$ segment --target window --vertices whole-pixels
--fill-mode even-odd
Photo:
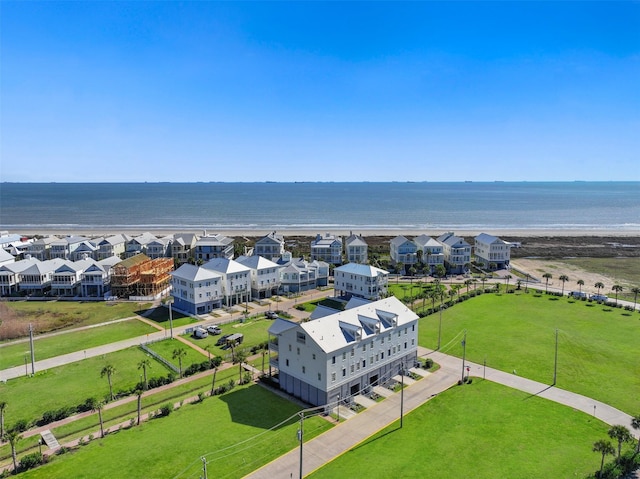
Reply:
[[[300,355],[300,349],[301,348],[297,347],[297,354]]]
[[[415,344],[415,339],[412,339],[411,341],[411,345],[414,346]]]
[[[332,372],[331,377],[331,381],[334,382],[335,382],[336,378],[336,373],[334,372]]]
[[[286,359],[286,366],[289,366],[289,359]]]
[[[312,359],[315,360],[316,359],[316,355],[314,352],[312,355]]]
[[[353,363],[350,367],[350,371],[352,375],[354,372],[354,366]]]
[[[343,361],[346,360],[346,352],[343,352],[343,358],[342,356]]]
[[[342,376],[345,377],[346,375],[346,370],[344,367],[342,370]]]
[[[407,342],[404,342],[404,349],[407,349]]]
[[[306,334],[301,332],[297,332],[296,334],[297,342],[304,344],[306,343]]]
[[[289,352],[293,351],[292,350],[292,346],[290,343],[288,346]]]
[[[306,372],[306,367],[304,366],[302,366],[302,373],[305,374]]]
[[[404,330],[404,334],[406,335],[407,334],[408,328],[405,327]]]
[[[335,364],[336,362],[336,358],[335,356],[336,355],[332,356],[332,364]]]
[[[362,361],[362,367],[365,368],[366,366],[366,361],[364,358]]]
[[[372,341],[370,344],[370,349],[373,349],[374,347],[374,345]]]
[[[318,381],[321,381],[321,373],[318,373],[317,375]]]
[[[351,357],[354,357],[355,353],[355,349],[353,348],[352,347],[351,353]]]
[[[384,352],[381,352],[380,354],[381,356],[382,361],[384,358]]]
[[[412,332],[415,332],[415,325],[412,325]]]

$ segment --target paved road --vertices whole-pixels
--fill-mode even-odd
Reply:
[[[161,331],[79,351],[35,362],[35,372],[45,370],[93,357],[100,356],[141,344],[146,342],[164,339],[170,336],[169,330],[162,329]],[[294,308],[296,304],[326,297],[334,294],[333,288],[322,291],[312,290],[298,297],[277,302],[271,302],[270,305],[259,306],[255,303],[250,303],[250,314],[254,315],[270,309],[276,309],[286,311],[298,320],[308,317],[309,313],[299,311]],[[205,318],[207,324],[223,323],[241,318],[245,315],[241,311],[230,314],[224,313],[217,317],[209,316]],[[22,365],[0,371],[0,382],[2,382],[25,375],[25,367]],[[179,336],[184,333],[186,329],[193,328],[193,324],[173,328],[174,336]],[[160,328],[160,326],[141,317],[136,318]],[[29,374],[31,374],[31,363],[28,367]]]
[[[347,451],[373,434],[397,420],[399,416],[401,395],[397,393],[321,435],[305,443],[303,447],[303,476],[308,474]],[[637,438],[639,434],[630,427],[631,416],[601,402],[557,388],[491,368],[485,368],[481,365],[466,361],[465,366],[470,366],[470,376],[482,377],[486,373],[486,379],[510,387],[539,396],[590,414],[595,414],[597,418],[610,425],[622,424],[628,426]],[[408,412],[420,406],[437,394],[456,384],[462,375],[462,360],[458,358],[419,347],[420,357],[430,357],[440,365],[440,369],[428,377],[406,388],[404,395],[404,412]],[[296,448],[246,477],[252,479],[270,479],[299,477],[299,449]]]

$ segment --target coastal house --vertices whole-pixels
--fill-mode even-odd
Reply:
[[[250,269],[242,264],[231,259],[219,257],[210,260],[201,267],[217,273],[221,275],[221,281],[223,300],[224,305],[228,307],[238,304],[244,303],[252,300],[251,293],[251,280]]]
[[[0,265],[0,294],[3,296],[8,296],[16,294],[20,291],[20,275],[24,270],[41,261],[31,257],[29,258]]]
[[[33,263],[28,267],[19,273],[19,290],[29,295],[43,295],[50,292],[54,273],[58,267],[65,263],[65,260],[57,259],[52,260],[38,261]]]
[[[394,296],[355,307],[310,321],[299,323],[280,318],[275,320],[269,329],[269,349],[270,365],[276,369],[280,389],[312,405],[324,405],[341,401],[349,403],[352,397],[368,390],[374,386],[392,382],[394,376],[414,365],[417,356],[418,316]]]
[[[310,248],[310,256],[312,260],[324,261],[330,264],[337,265],[342,264],[342,239],[328,233],[324,237],[319,234],[316,237],[311,243]]]
[[[355,263],[349,263],[334,269],[334,288],[337,296],[344,296],[349,297],[354,296],[363,298],[369,300],[377,300],[386,297],[389,272],[372,266]]]
[[[88,268],[96,264],[95,260],[91,259],[85,259],[76,262],[70,261],[64,261],[53,273],[51,285],[51,295],[56,296],[75,297],[81,294],[82,273]]]
[[[150,241],[146,246],[146,254],[149,258],[153,259],[165,257],[172,257],[172,248],[173,236],[166,236],[164,237],[155,239]]]
[[[222,287],[223,283],[223,275],[215,271],[194,265],[186,263],[171,273],[172,295],[174,299],[174,307],[179,310],[191,314],[205,314],[222,307],[223,295]]]
[[[301,292],[320,287],[324,287],[328,285],[329,271],[329,264],[322,261],[307,261],[302,258],[292,258],[291,252],[286,252],[283,256],[275,261],[280,267],[280,289],[284,294]]]
[[[251,256],[240,256],[235,261],[250,269],[251,285],[251,298],[258,299],[268,298],[277,293],[280,287],[280,266],[260,255],[255,254]]]
[[[177,265],[181,265],[195,259],[193,254],[197,239],[198,239],[197,235],[190,233],[177,233],[173,235],[173,240],[171,243],[171,255]]]
[[[493,266],[498,269],[508,268],[510,261],[510,255],[511,245],[495,236],[484,233],[475,237],[474,250],[476,262],[487,267]]]
[[[368,245],[362,236],[351,233],[345,240],[345,250],[347,262],[351,263],[368,264]]]
[[[283,236],[274,232],[262,237],[255,242],[254,250],[254,254],[261,256],[269,260],[280,257],[285,253],[285,242]]]
[[[401,264],[406,266],[416,264],[416,258],[417,247],[416,243],[408,239],[404,235],[400,235],[390,240],[390,257],[393,264],[396,265]]]
[[[427,235],[420,235],[413,240],[417,247],[416,254],[417,255],[417,251],[421,251],[421,262],[428,268],[429,273],[433,273],[435,269],[438,265],[444,265],[443,245],[433,238]]]
[[[198,239],[195,244],[195,250],[194,257],[197,262],[206,262],[218,258],[230,259],[233,258],[234,249],[233,246],[234,239],[220,234],[213,234],[204,236]]]
[[[116,234],[103,239],[99,244],[99,250],[97,256],[97,260],[102,260],[113,256],[117,256],[123,258],[127,242],[131,239],[129,236],[122,234]]]
[[[104,238],[96,238],[92,239],[86,239],[79,243],[73,252],[70,252],[69,259],[73,261],[77,261],[88,258],[98,259],[99,246],[100,242],[104,240]]]
[[[81,275],[81,297],[104,297],[110,290],[110,280],[113,267],[122,261],[118,256],[112,256],[112,257],[97,261],[85,268]]]
[[[71,256],[84,241],[87,241],[87,238],[76,236],[70,236],[57,239],[50,243],[49,256],[50,259],[67,259],[71,260]]]
[[[471,245],[462,238],[457,236],[452,232],[448,232],[438,237],[437,240],[443,247],[445,266],[449,274],[459,274],[467,272],[471,261]]]
[[[37,239],[30,243],[27,247],[25,253],[25,257],[28,256],[43,261],[50,259],[50,251],[52,243],[58,241],[59,238],[52,236],[48,236],[43,238]]]
[[[0,266],[11,263],[15,262],[15,258],[12,254],[8,252],[3,249],[0,249]]]
[[[147,253],[147,248],[148,244],[152,242],[158,240],[156,236],[148,232],[146,232],[138,236],[131,238],[126,242],[125,251],[125,257],[129,258],[138,254],[144,254],[150,257]]]

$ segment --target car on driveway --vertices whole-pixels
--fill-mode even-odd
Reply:
[[[223,332],[222,331],[220,327],[215,325],[208,325],[206,329],[209,334],[215,335],[219,335]]]
[[[226,344],[227,342],[227,338],[231,336],[232,335],[223,335],[217,340],[216,345],[217,346],[222,346]]]
[[[279,317],[275,311],[268,310],[270,311],[265,312],[265,314],[266,318],[271,319],[275,319]]]

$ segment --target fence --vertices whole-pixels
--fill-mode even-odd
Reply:
[[[147,347],[147,344],[151,344],[158,341],[152,341],[147,343],[141,343],[140,346],[144,351],[165,365],[177,374],[180,373],[179,369],[173,364],[160,355],[154,351]]]

